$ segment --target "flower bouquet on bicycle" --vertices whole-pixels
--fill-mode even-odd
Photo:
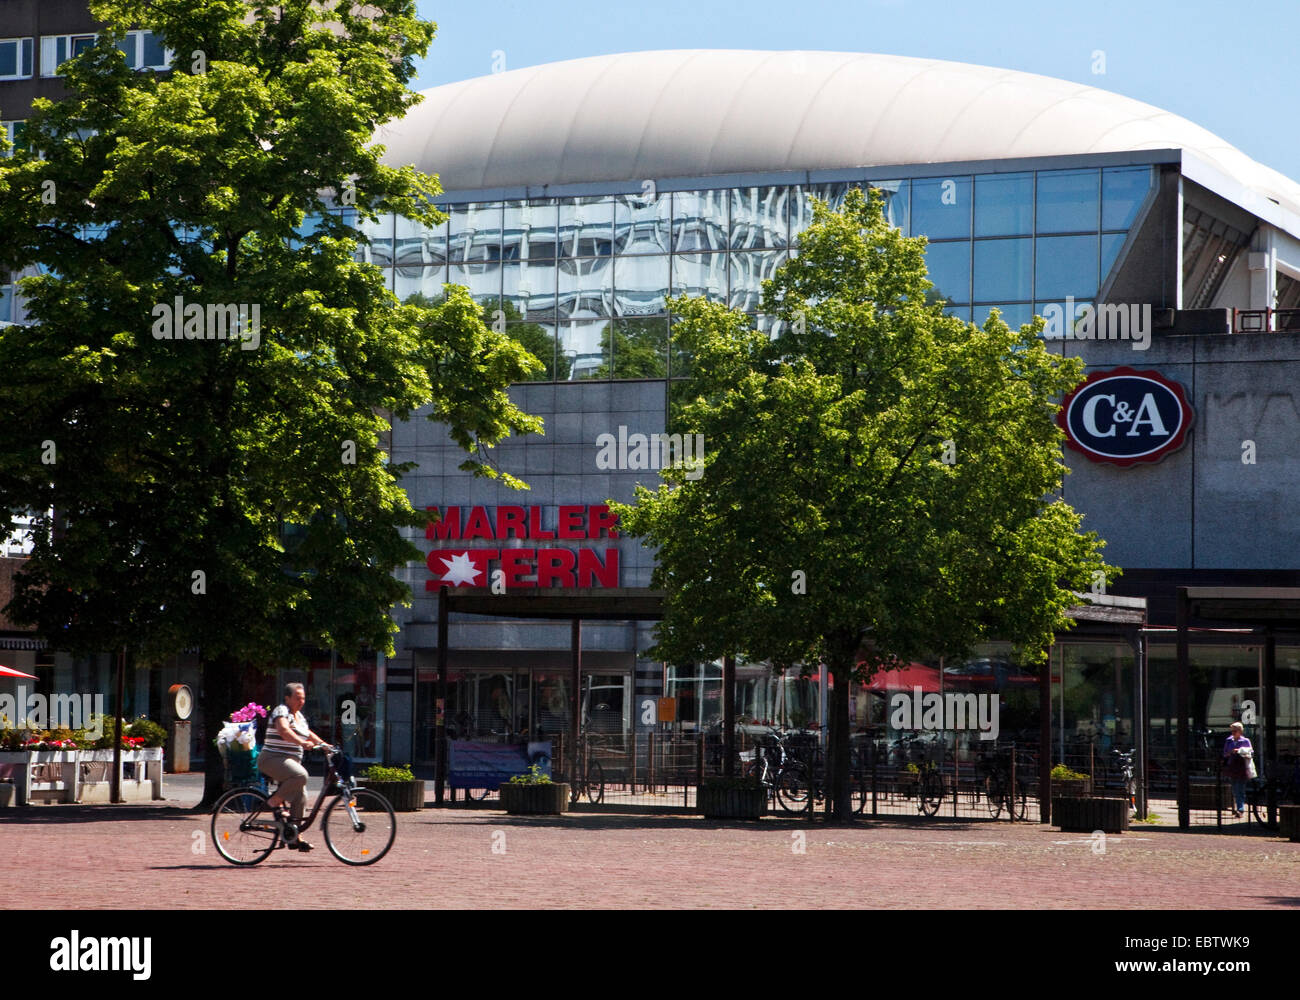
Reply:
[[[270,807],[266,792],[253,787],[231,788],[214,806],[211,824],[212,839],[221,857],[232,864],[246,866],[259,864],[275,850],[294,845],[299,835],[310,827],[324,808],[321,825],[328,850],[339,860],[349,865],[370,865],[385,857],[395,840],[396,820],[392,805],[374,789],[357,789],[350,760],[341,750],[327,748],[324,782],[308,817],[294,825],[280,810]]]

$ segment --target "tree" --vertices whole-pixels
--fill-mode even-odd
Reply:
[[[835,818],[849,819],[848,682],[927,653],[966,653],[975,643],[995,637],[1015,641],[1027,663],[1041,658],[1057,629],[1069,627],[1066,610],[1105,567],[1096,535],[1079,533],[1080,516],[1054,494],[1064,473],[1053,401],[1082,380],[1082,362],[1051,356],[1038,336],[1042,322],[1013,332],[995,314],[980,328],[942,314],[942,303],[926,303],[925,240],[905,237],[885,223],[880,195],[853,192],[839,214],[820,204],[795,256],[764,286],[762,312],[784,322],[773,341],[738,313],[698,298],[674,300],[674,334],[693,358],[692,376],[681,392],[680,429],[704,434],[706,471],[692,482],[676,469],[656,492],[639,487],[635,505],[615,505],[622,530],[658,547],[655,584],[667,594],[656,654],[675,661],[739,654],[780,664],[825,662],[834,680],[831,714],[830,790]]]
[[[503,331],[512,340],[524,347],[527,352],[537,360],[539,366],[532,377],[544,380],[567,380],[572,367],[572,359],[561,352],[556,352],[557,340],[553,333],[549,333],[543,325],[526,320],[512,301],[504,300],[500,306],[500,316],[497,315],[497,307],[485,304],[480,307],[480,314],[484,323],[492,326],[499,332]],[[404,298],[405,304],[416,304],[426,307],[437,307],[445,300],[445,296],[429,297],[419,291]],[[552,374],[552,368],[557,365],[556,373]]]
[[[619,378],[664,378],[667,374],[667,321],[663,318],[636,318],[607,321],[600,335],[601,352],[604,357],[614,359],[614,373]],[[613,378],[609,362],[604,362],[593,371],[592,378]]]
[[[128,646],[147,662],[199,645],[204,674],[203,711],[209,735],[236,704],[240,664],[271,665],[314,645],[392,650],[390,608],[410,595],[392,571],[420,555],[409,537],[428,517],[412,508],[383,446],[391,422],[431,403],[430,419],[447,423],[476,474],[497,475],[480,450],[511,433],[540,430],[540,422],[511,405],[505,389],[537,368],[522,348],[486,327],[468,292],[454,287],[434,309],[398,304],[375,267],[357,261],[358,221],[391,211],[432,224],[436,179],[381,164],[373,132],[419,100],[406,86],[435,29],[415,15],[415,1],[234,3],[223,0],[100,0],[89,7],[107,28],[93,49],[63,66],[70,96],[59,104],[37,101],[24,134],[32,152],[0,162],[0,268],[43,270],[22,283],[34,324],[0,330],[0,361],[8,374],[0,390],[0,508],[36,513],[33,551],[9,610],[60,648],[82,653]],[[135,73],[115,46],[127,27],[158,32],[177,56],[170,73]],[[220,784],[219,762],[210,752],[206,801]]]

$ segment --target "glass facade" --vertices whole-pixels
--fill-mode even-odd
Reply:
[[[501,309],[510,332],[544,362],[543,380],[664,377],[669,369],[667,300],[681,294],[705,296],[758,317],[763,284],[798,248],[799,234],[811,225],[813,198],[840,208],[850,188],[872,186],[885,194],[888,219],[909,235],[926,235],[933,294],[947,301],[953,314],[982,323],[994,305],[1015,324],[1070,295],[1079,303],[1095,299],[1153,182],[1153,168],[1140,166],[957,175],[885,181],[735,187],[637,194],[445,204],[448,221],[433,228],[390,216],[365,228],[372,242],[358,256],[391,271],[391,286],[400,299],[419,293],[435,300],[446,281],[464,285],[492,316]]]

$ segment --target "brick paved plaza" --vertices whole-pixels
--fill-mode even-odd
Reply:
[[[455,808],[401,814],[393,852],[371,869],[349,869],[329,855],[317,829],[306,834],[318,847],[310,856],[278,852],[257,868],[239,869],[224,863],[209,843],[209,816],[178,806],[71,807],[40,806],[1,814],[0,842],[8,862],[0,872],[0,897],[9,909],[226,908],[239,892],[274,892],[290,906],[306,908],[845,908],[1293,908],[1300,904],[1300,847],[1277,838],[1140,829],[1106,839],[1104,853],[1095,853],[1090,837],[1029,824],[880,819],[844,829],[774,818],[751,824],[722,824],[688,816],[570,814],[561,818],[513,818],[499,811]]]

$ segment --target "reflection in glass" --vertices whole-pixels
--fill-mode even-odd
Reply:
[[[1128,235],[1124,233],[1115,233],[1111,234],[1102,234],[1101,239],[1101,263],[1100,274],[1103,284],[1108,277]]]
[[[1002,321],[1014,330],[1018,329],[1022,326],[1031,322],[1033,318],[1033,309],[1030,303],[1000,303],[995,305],[980,305],[973,307],[973,318],[975,322],[982,326],[993,308],[999,309]]]
[[[558,210],[554,198],[528,201],[509,201],[504,204],[504,229],[502,255],[505,260],[552,261],[556,256]]]
[[[446,266],[432,266],[423,268],[396,269],[395,276],[394,293],[399,300],[405,302],[411,295],[420,294],[430,301],[440,299],[444,294],[443,286],[447,279]]]
[[[612,253],[613,230],[613,199],[592,197],[567,199],[559,203],[558,238],[559,250],[561,257],[579,257],[608,256]]]
[[[506,262],[503,272],[503,299],[527,320],[554,323],[557,298],[556,292],[557,268],[552,260],[539,263],[528,261]]]
[[[990,236],[1031,234],[1033,230],[1033,208],[1034,204],[1033,177],[1030,173],[979,175],[975,176],[975,216],[974,231],[976,236]]]
[[[956,303],[969,302],[970,268],[970,243],[965,241],[948,243],[931,243],[926,249],[926,260],[929,271],[929,279],[935,286],[927,295],[927,300],[932,301],[937,297]]]
[[[715,191],[677,192],[673,194],[672,248],[674,252],[709,250],[724,250],[727,245],[728,219],[727,190]]]
[[[1126,229],[1135,221],[1137,214],[1151,187],[1153,172],[1149,166],[1104,168],[1102,172],[1102,230]]]
[[[1075,301],[1073,304],[1074,316],[1068,315],[1066,310],[1067,302],[1063,298],[1053,301],[1040,301],[1035,304],[1034,311],[1036,315],[1044,316],[1046,323],[1042,336],[1046,339],[1059,339],[1064,336],[1065,331],[1077,327],[1082,321],[1082,312],[1085,306],[1092,304],[1090,300]],[[1055,307],[1050,314],[1048,309]]]
[[[1097,168],[1083,170],[1039,171],[1037,175],[1037,205],[1036,228],[1037,233],[1097,231],[1099,221],[1099,176]]]
[[[502,276],[502,267],[499,261],[490,262],[458,264],[453,262],[449,268],[448,282],[465,286],[469,289],[472,298],[491,310],[497,308],[500,300]]]
[[[611,258],[572,259],[561,260],[558,269],[558,309],[561,318],[607,317],[611,315],[613,292],[613,268]]]
[[[974,267],[973,274],[974,300],[983,302],[1032,298],[1032,238],[978,240],[974,242]]]
[[[666,299],[669,293],[670,266],[668,255],[618,258],[614,270],[614,312],[621,316],[639,316],[665,313],[666,309]]]
[[[809,227],[813,220],[813,199],[826,202],[832,211],[840,211],[849,190],[862,185],[843,182],[799,185],[793,191],[790,210],[790,226],[791,240],[797,243],[797,236]]]
[[[671,223],[671,195],[667,193],[651,198],[646,198],[639,195],[624,195],[615,199],[615,253],[620,255],[629,254],[663,254],[669,251]]]
[[[501,260],[502,228],[502,207],[500,202],[487,203],[474,203],[449,206],[449,259],[454,262],[491,262]]]
[[[417,277],[416,271],[426,266],[444,264],[447,259],[447,226],[445,222],[431,229],[418,222],[400,217],[396,221],[394,236],[395,252],[395,262],[398,267],[411,269],[408,277]]]
[[[594,377],[603,378],[664,378],[667,373],[667,352],[668,322],[666,317],[647,317],[610,321],[601,332],[601,349],[606,352],[612,347],[612,375],[609,366],[600,365]]]
[[[789,258],[785,251],[766,252],[733,252],[730,256],[730,290],[729,303],[731,307],[748,312],[758,310],[762,292],[761,281],[772,279],[776,270]]]
[[[910,192],[910,183],[906,179],[896,181],[872,181],[871,187],[878,189],[885,195],[886,203],[885,209],[886,219],[892,227],[899,228],[906,234],[908,230],[908,223]]]
[[[722,253],[673,254],[672,261],[672,294],[676,296],[683,294],[706,297],[712,301],[725,301],[728,291],[727,255]]]
[[[790,199],[790,187],[749,187],[730,189],[730,246],[732,250],[772,249],[785,247],[788,241],[787,226],[787,212]]]
[[[558,357],[562,366],[562,373],[557,378],[556,371],[558,344],[557,329],[554,324],[508,322],[506,328],[508,336],[520,343],[545,365],[545,370],[533,376],[534,381],[544,381],[561,380],[568,377],[571,363],[567,357]],[[511,311],[508,304],[504,307],[509,318]]]
[[[376,221],[358,220],[353,213],[347,220],[359,233],[369,239],[369,246],[361,242],[359,237],[355,259],[382,267],[393,266],[394,228],[394,215],[389,213],[380,216]]]
[[[566,380],[574,380],[609,377],[601,374],[601,370],[608,372],[611,361],[608,335],[602,336],[607,326],[607,320],[570,320],[562,323],[559,329],[561,355],[569,364]]]
[[[971,223],[971,179],[968,175],[955,177],[918,179],[912,180],[911,213],[911,235],[924,235],[931,239],[953,238],[969,236]]]
[[[1035,297],[1039,299],[1062,299],[1069,294],[1079,299],[1092,298],[1097,293],[1099,244],[1097,235],[1087,236],[1041,237],[1037,240],[1036,257]]]
[[[972,318],[972,307],[964,305],[958,306],[946,306],[943,311],[945,315],[955,317],[965,322],[970,322]]]

